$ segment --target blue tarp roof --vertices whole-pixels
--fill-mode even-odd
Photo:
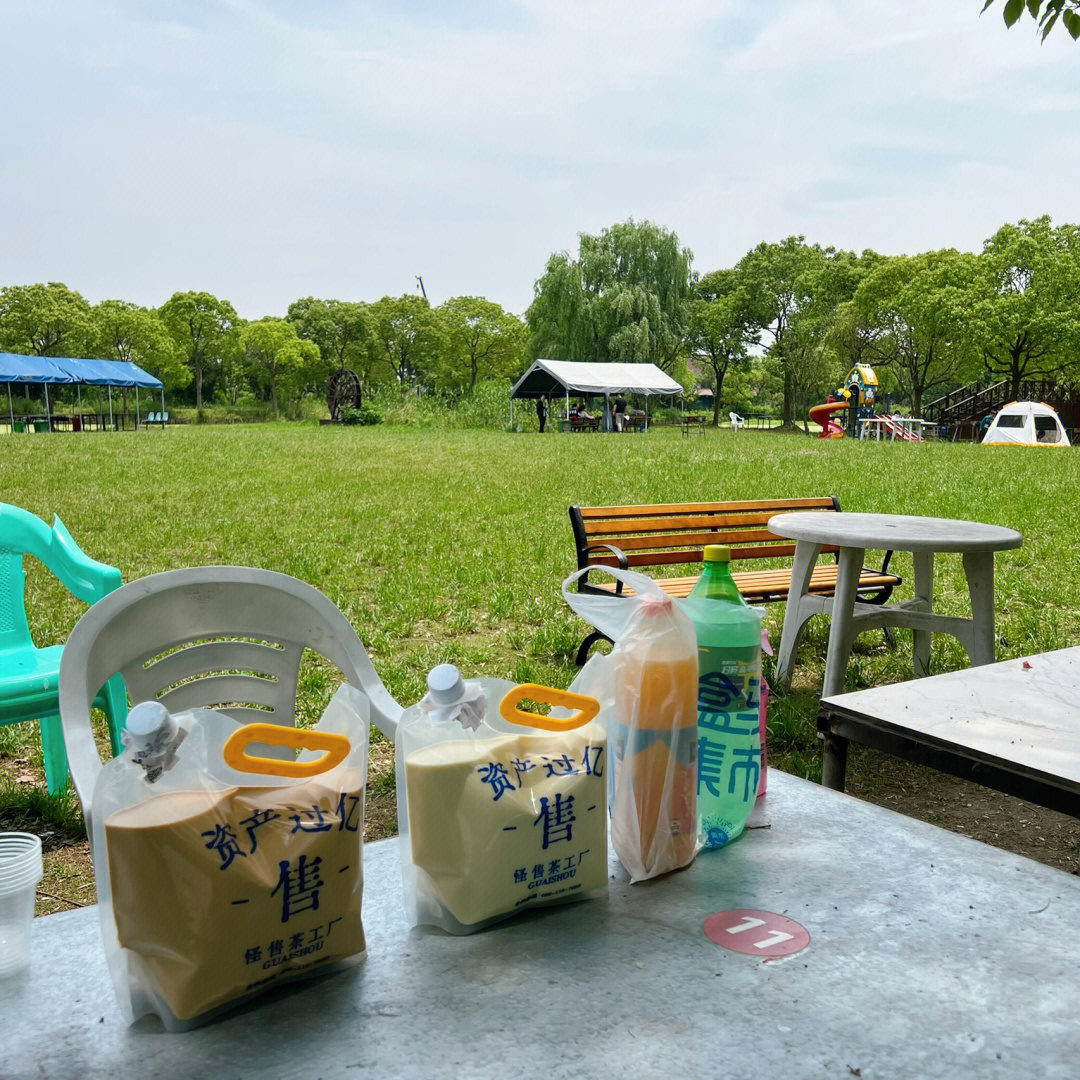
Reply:
[[[42,357],[0,352],[0,383],[29,383],[74,384],[161,389],[162,385],[160,381],[133,363],[110,360]]]

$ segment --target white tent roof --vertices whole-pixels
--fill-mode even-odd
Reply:
[[[573,393],[614,395],[620,393],[674,395],[683,393],[683,387],[654,364],[634,363],[587,363],[540,359],[533,363],[513,387],[510,397],[538,397],[542,394],[558,394],[568,391]]]
[[[1051,407],[1040,402],[1018,401],[1005,405],[995,416],[982,441],[984,445],[1004,444],[1017,445],[1045,445],[1068,446],[1069,442],[1067,434],[1055,410]],[[1035,417],[1052,418],[1053,429],[1044,422],[1036,429]],[[1048,439],[1047,435],[1057,435]]]

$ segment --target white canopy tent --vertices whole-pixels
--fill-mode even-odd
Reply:
[[[633,394],[649,397],[655,395],[673,397],[684,393],[683,386],[654,364],[613,362],[593,363],[538,359],[527,370],[515,384],[511,391],[511,425],[512,421],[512,403],[515,398],[538,398],[542,395],[552,398],[565,395],[568,412],[570,394],[601,395],[605,397],[605,415],[609,412],[609,400],[612,395]]]
[[[982,441],[984,445],[1070,446],[1069,439],[1058,415],[1052,407],[1038,402],[1020,401],[1007,404],[995,416]]]

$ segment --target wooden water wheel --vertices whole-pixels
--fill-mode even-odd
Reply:
[[[347,407],[360,408],[362,400],[362,389],[360,380],[356,373],[350,369],[340,368],[332,374],[329,381],[327,396],[327,403],[330,413],[332,422],[340,422],[343,408]]]

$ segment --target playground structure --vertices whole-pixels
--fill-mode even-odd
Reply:
[[[922,441],[922,435],[913,429],[909,421],[886,412],[876,415],[874,411],[875,399],[879,383],[873,368],[865,364],[855,364],[845,377],[843,386],[833,394],[828,402],[812,407],[808,413],[809,420],[819,424],[822,429],[819,439],[839,439],[847,435],[853,438],[883,437],[905,441]],[[837,416],[838,412],[845,414],[842,422]]]

